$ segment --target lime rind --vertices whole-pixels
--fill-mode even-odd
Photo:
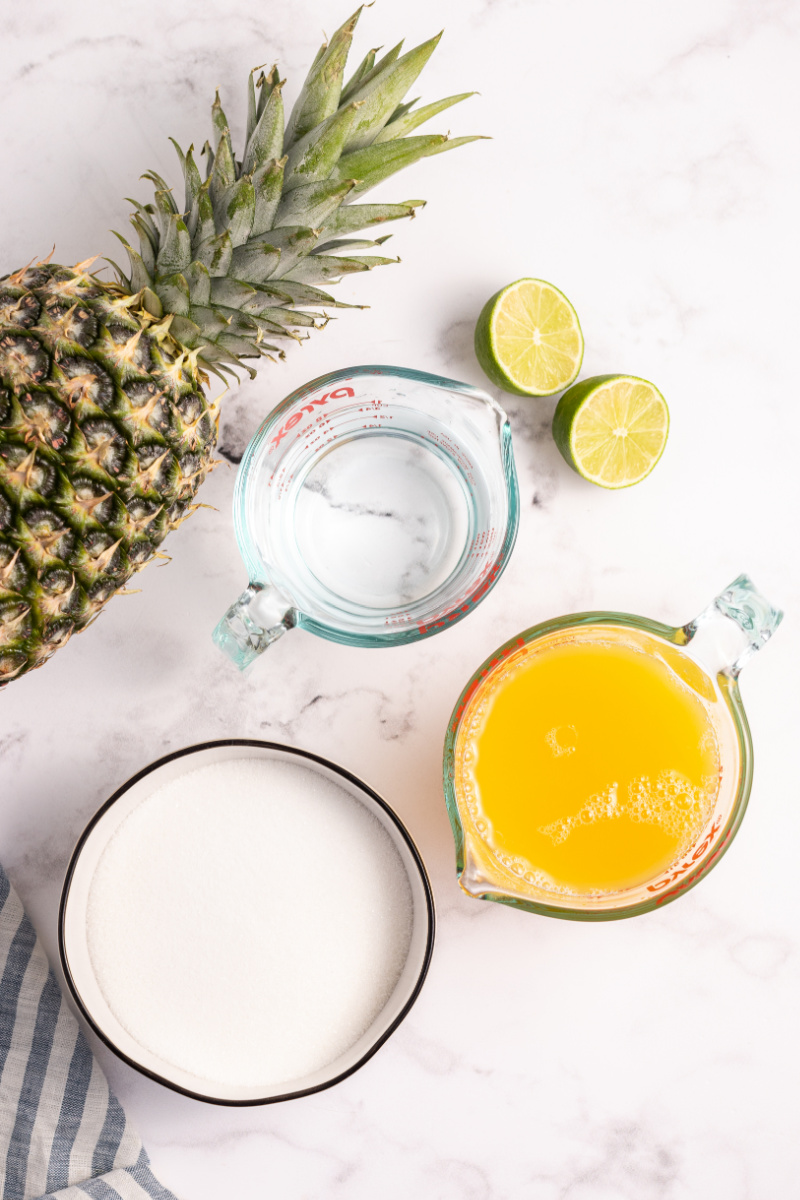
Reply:
[[[661,393],[648,381],[633,376],[605,375],[581,381],[562,395],[553,418],[553,436],[559,450],[569,465],[584,479],[607,489],[617,490],[639,483],[650,474],[663,454],[669,431],[669,410]]]

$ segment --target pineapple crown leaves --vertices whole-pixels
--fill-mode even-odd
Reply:
[[[412,217],[424,201],[373,204],[351,203],[389,176],[420,159],[477,139],[434,134],[407,136],[426,121],[475,93],[461,93],[419,108],[404,99],[436,47],[441,34],[403,54],[401,42],[378,59],[378,49],[371,49],[346,82],[343,74],[362,5],[319,50],[287,121],[278,69],[253,68],[248,78],[246,134],[241,158],[237,156],[218,92],[212,107],[212,140],[203,147],[204,179],[192,146],[185,152],[173,141],[185,179],[181,200],[154,170],[143,175],[155,186],[153,200],[146,205],[131,199],[138,250],[119,234],[130,261],[127,274],[114,264],[119,280],[153,321],[171,313],[170,334],[207,369],[224,376],[239,366],[254,374],[243,359],[284,354],[280,344],[299,337],[296,329],[324,324],[326,307],[350,307],[320,288],[346,274],[400,261],[380,254],[386,235],[369,241],[348,236],[402,217]]]

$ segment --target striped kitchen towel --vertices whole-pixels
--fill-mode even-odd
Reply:
[[[176,1200],[153,1176],[147,1155],[108,1084],[61,992],[36,934],[3,870],[0,866],[0,1197],[8,1200]]]

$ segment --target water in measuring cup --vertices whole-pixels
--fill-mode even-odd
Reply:
[[[298,549],[306,565],[322,586],[340,600],[367,608],[400,609],[432,593],[444,583],[458,566],[469,536],[470,516],[463,480],[446,461],[415,438],[375,431],[338,443],[312,465],[296,495],[294,527]]]

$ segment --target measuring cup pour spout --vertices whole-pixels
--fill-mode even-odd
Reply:
[[[213,641],[242,671],[247,667],[284,632],[295,625],[295,615],[290,603],[273,587],[265,584],[251,583],[227,611],[214,630]]]

